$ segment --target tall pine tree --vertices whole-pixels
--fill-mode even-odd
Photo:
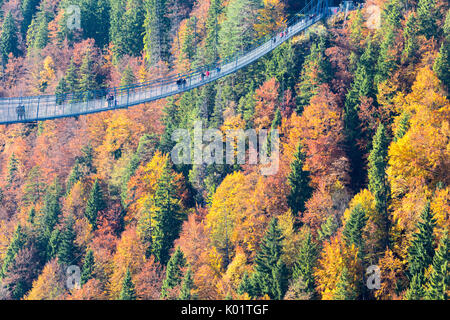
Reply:
[[[375,219],[378,235],[378,251],[384,251],[389,244],[389,229],[390,227],[388,215],[388,204],[390,195],[390,191],[386,173],[387,166],[388,142],[384,125],[380,124],[373,139],[372,148],[368,160],[368,177],[369,183],[368,188],[375,198],[375,207],[377,215]]]
[[[298,144],[297,151],[294,156],[294,159],[291,164],[291,172],[288,177],[288,183],[291,189],[288,198],[288,203],[294,215],[305,210],[305,204],[312,194],[313,189],[310,185],[310,174],[308,170],[304,170],[306,155],[303,151],[303,148],[301,144]]]
[[[281,230],[278,225],[278,220],[274,217],[269,224],[267,231],[262,241],[261,246],[257,254],[255,262],[256,262],[255,270],[252,281],[255,288],[256,297],[261,297],[267,294],[270,298],[279,300],[283,298],[287,288],[287,268],[281,257],[282,253],[282,246],[283,236]]]
[[[98,212],[105,208],[105,204],[103,198],[103,194],[99,183],[96,178],[93,185],[86,205],[85,214],[86,217],[93,228],[95,230],[97,226],[97,220]]]
[[[408,249],[408,270],[410,281],[410,287],[407,292],[406,297],[408,299],[418,299],[423,298],[424,292],[423,288],[425,281],[425,271],[432,262],[434,251],[433,246],[434,240],[434,236],[433,232],[436,222],[432,214],[430,207],[430,203],[428,200],[420,216],[420,220],[417,225],[417,231],[414,235],[409,248]]]

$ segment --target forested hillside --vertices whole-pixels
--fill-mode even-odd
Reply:
[[[51,121],[0,126],[0,299],[324,299],[339,300],[364,299],[449,299],[450,160],[450,13],[447,0],[368,0],[347,14],[339,13],[296,36],[251,65],[217,81],[179,95],[127,109]],[[0,97],[8,97],[75,92],[122,86],[187,72],[252,47],[261,38],[279,31],[306,3],[302,0],[4,0],[0,2]],[[200,120],[204,129],[218,129],[224,133],[232,129],[278,130],[280,141],[279,167],[274,175],[261,175],[261,165],[213,163],[174,164],[171,153],[176,143],[171,136],[178,128],[192,131]],[[67,271],[78,265],[80,286],[68,287],[68,277],[78,277]]]

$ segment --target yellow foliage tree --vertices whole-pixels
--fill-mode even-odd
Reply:
[[[284,3],[279,0],[263,0],[263,8],[259,10],[258,22],[254,26],[255,31],[256,31],[259,38],[272,33],[282,28],[286,27],[285,7]]]
[[[345,289],[349,292],[357,292],[357,283],[362,277],[362,271],[358,257],[358,249],[352,245],[352,247],[347,247],[340,238],[339,236],[335,236],[330,241],[325,243],[318,262],[318,266],[315,272],[317,287],[317,289],[321,295],[323,300],[331,300],[338,299],[339,282],[341,278],[341,273],[345,268],[348,272],[347,277],[350,285]]]

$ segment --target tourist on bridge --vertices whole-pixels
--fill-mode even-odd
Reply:
[[[18,120],[24,120],[25,118],[25,106],[23,105],[18,105],[16,109],[17,114],[18,118]]]
[[[206,77],[209,77],[210,76],[210,72],[208,71],[206,71]]]

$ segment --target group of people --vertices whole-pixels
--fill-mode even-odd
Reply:
[[[108,93],[106,97],[107,103],[108,101],[108,106],[109,108],[113,106],[113,103],[115,107],[117,105],[117,101],[116,101],[114,96],[113,93]]]
[[[181,78],[177,80],[176,83],[179,88],[184,87],[185,87],[187,82],[186,79],[182,78]]]
[[[203,73],[202,71],[201,76],[202,82],[204,80],[205,76],[208,77],[210,76],[210,72],[208,71],[205,72],[207,73]]]
[[[25,119],[25,106],[23,105],[18,105],[16,108],[16,109],[18,120],[22,120]]]
[[[179,88],[183,88],[185,87],[187,82],[186,79],[182,78],[181,78],[177,80],[176,83],[178,87]],[[206,72],[203,72],[200,74],[202,82],[205,78],[205,77],[207,78],[211,75],[210,71],[207,70]],[[218,66],[216,68],[216,72],[218,75],[221,71],[221,68],[222,67]]]

